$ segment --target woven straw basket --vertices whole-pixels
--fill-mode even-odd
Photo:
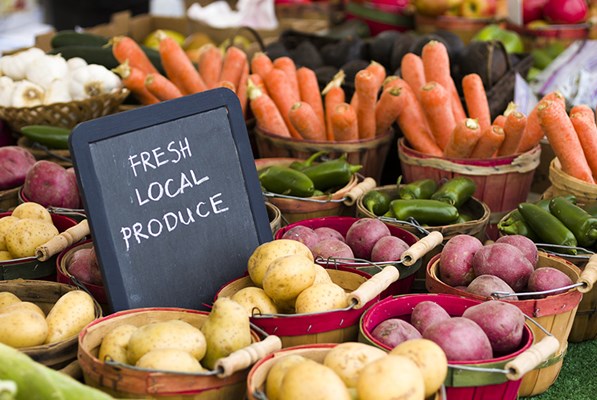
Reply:
[[[597,184],[591,184],[576,178],[562,171],[561,163],[556,157],[551,161],[549,169],[549,179],[552,185],[546,192],[545,198],[556,197],[562,195],[566,195],[570,194],[576,197],[577,204],[581,205],[585,205],[592,202],[597,201]]]

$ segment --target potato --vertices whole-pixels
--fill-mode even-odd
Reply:
[[[21,302],[21,300],[14,294],[10,292],[4,291],[6,292],[0,292],[0,307],[4,307],[15,303]]]
[[[514,293],[514,290],[505,282],[500,278],[496,276],[490,275],[480,275],[475,278],[465,289],[467,292],[475,294],[486,297],[492,297],[492,293],[497,292],[501,292]],[[518,296],[510,296],[506,298],[509,300],[518,300]]]
[[[17,348],[36,346],[40,345],[44,343],[48,333],[48,325],[45,319],[36,312],[29,310],[15,310],[15,311],[0,314],[0,343],[2,343]]]
[[[322,283],[324,284],[313,285],[302,291],[298,296],[295,303],[295,311],[297,314],[306,313],[320,312],[338,309],[347,307],[347,295],[343,288],[334,283]]]
[[[528,281],[528,290],[532,292],[549,290],[563,287],[573,284],[572,280],[566,274],[561,271],[551,267],[542,267],[534,270],[531,274]],[[563,290],[549,294],[551,295],[566,292]],[[540,296],[544,297],[547,295],[542,295]]]
[[[390,348],[393,348],[404,341],[412,339],[421,338],[421,333],[414,328],[410,323],[398,318],[391,318],[383,321],[374,328],[371,333],[373,337]]]
[[[20,301],[15,303],[0,307],[0,314],[5,313],[16,311],[27,310],[32,311],[38,314],[45,319],[46,316],[43,310],[37,305],[31,302],[22,302]]]
[[[344,237],[340,232],[335,229],[328,227],[320,227],[315,229],[314,230],[314,231],[317,235],[320,241],[321,240],[335,238],[342,241],[346,241]]]
[[[419,400],[424,398],[425,388],[423,375],[421,371],[413,361],[406,357],[398,355],[389,355],[372,362],[368,364],[362,369],[357,382],[357,392],[359,400],[391,400],[395,399],[414,400]]]
[[[0,263],[1,261],[5,261],[12,260],[13,258],[9,251],[4,250],[0,250]]]
[[[23,184],[27,173],[31,167],[35,164],[36,160],[32,153],[24,148],[17,146],[4,146],[0,148],[0,190],[3,190],[17,187]]]
[[[352,249],[344,242],[335,238],[322,240],[316,243],[312,248],[313,255],[316,260],[319,257],[325,260],[329,258],[347,258],[351,259],[355,257],[354,256]]]
[[[424,301],[417,304],[413,309],[411,316],[411,323],[415,329],[416,329],[422,334],[427,328],[435,323],[452,318],[445,310],[445,309],[436,303],[431,301]]]
[[[132,334],[137,330],[137,326],[129,324],[124,324],[119,326],[118,326],[107,333],[102,340],[98,355],[98,360],[105,361],[106,357],[108,357],[112,360],[122,363],[128,363],[127,353],[128,343]]]
[[[5,236],[5,240],[7,249],[14,258],[30,257],[35,255],[35,249],[60,233],[55,226],[49,223],[40,220],[30,219],[20,219]]]
[[[295,312],[295,300],[297,299],[292,299],[288,300],[274,300],[274,302],[280,314],[294,314]]]
[[[293,366],[299,363],[305,362],[307,359],[297,354],[291,354],[279,358],[269,370],[265,384],[265,390],[268,400],[278,400],[280,388],[283,379],[289,369]]]
[[[448,361],[478,361],[492,358],[492,348],[487,336],[480,326],[470,319],[461,317],[454,317],[448,320],[441,321],[427,328],[423,334],[423,338],[431,340],[440,346],[446,354]]]
[[[382,237],[391,235],[390,231],[387,225],[378,219],[372,218],[360,218],[349,227],[346,236],[346,243],[352,248],[355,257],[370,260],[372,250],[376,242]]]
[[[300,225],[296,225],[288,230],[283,234],[282,239],[296,240],[304,244],[311,249],[319,240],[317,235],[314,230],[306,226]]]
[[[315,271],[315,278],[313,284],[314,285],[324,283],[333,283],[333,282],[329,274],[325,268],[318,264],[313,264],[313,267]]]
[[[421,338],[409,340],[400,344],[389,352],[390,355],[395,355],[404,356],[412,360],[420,370],[423,376],[425,389],[425,398],[434,395],[440,388],[446,378],[448,370],[447,358],[443,350],[435,343],[430,340]]]
[[[473,258],[476,252],[481,249],[483,245],[480,240],[473,236],[462,234],[453,237],[446,243],[440,255],[439,266],[439,271],[442,281],[451,286],[468,285],[475,277],[472,264]]]
[[[397,237],[393,236],[384,236],[377,241],[373,247],[371,254],[370,261],[376,262],[391,261],[395,261],[400,260],[402,253],[409,248],[409,245],[401,239]]]
[[[533,266],[518,248],[506,243],[496,243],[485,246],[476,253],[473,259],[473,269],[476,276],[487,274],[497,276],[507,283],[515,292],[519,292],[525,288],[531,274],[534,270]]]
[[[491,344],[494,354],[509,354],[519,348],[524,329],[525,318],[523,312],[517,307],[507,302],[491,300],[471,307],[465,310],[462,317],[470,319],[477,323],[486,334]]]
[[[308,258],[314,261],[312,253],[308,247],[302,243],[294,240],[284,239],[279,239],[259,245],[251,255],[248,261],[248,272],[251,279],[256,286],[261,287],[264,275],[271,262],[280,257],[297,254],[303,255]]]
[[[93,247],[89,248],[84,248],[76,250],[69,259],[66,267],[68,272],[84,283],[88,283],[96,285],[103,285],[103,281],[101,273]]]
[[[14,217],[21,219],[34,219],[52,223],[51,215],[47,209],[44,206],[34,202],[26,202],[16,206],[11,215]]]
[[[274,314],[278,313],[277,307],[270,297],[269,298],[263,289],[255,287],[247,287],[240,290],[230,297],[246,309],[248,316],[255,314]]]
[[[80,198],[76,178],[74,174],[68,171],[62,166],[54,162],[45,160],[39,160],[31,167],[26,176],[23,186],[23,194],[31,201],[36,202],[44,206],[49,206],[69,208],[73,209],[80,208]]]
[[[525,236],[521,235],[509,235],[498,238],[495,243],[505,243],[510,244],[519,249],[534,267],[535,267],[538,261],[538,250],[536,244],[530,239]]]
[[[328,352],[324,359],[323,364],[333,370],[342,380],[348,388],[356,388],[358,377],[363,367],[371,362],[386,356],[386,352],[376,347],[362,343],[354,342],[345,342],[337,345]]]
[[[73,336],[78,334],[86,325],[95,319],[95,308],[93,299],[88,293],[82,290],[75,290],[66,293],[59,298],[48,314],[46,318],[48,325],[48,334],[45,344],[52,343],[68,339]]]
[[[20,219],[12,215],[0,218],[0,251],[6,251],[7,249],[6,247],[5,236],[8,232],[12,230],[17,221]]]
[[[198,360],[200,360],[204,357],[206,350],[206,341],[204,335],[199,329],[184,321],[180,320],[170,320],[151,323],[144,325],[140,327],[132,333],[128,342],[127,354],[128,364],[135,365],[140,358],[150,351],[158,349],[164,349],[168,348],[182,350],[190,354]]]
[[[313,260],[303,255],[290,255],[275,259],[269,266],[263,278],[263,288],[266,294],[275,301],[286,301],[294,299],[304,290],[312,284],[315,278],[315,270],[313,267]]]
[[[330,368],[311,360],[298,363],[289,368],[284,377],[281,384],[278,398],[286,400],[319,400],[317,399],[352,400],[348,390],[340,378]]]
[[[177,349],[155,349],[146,353],[137,361],[136,366],[142,368],[167,371],[195,373],[205,371],[205,369],[200,365],[199,361],[186,351]]]

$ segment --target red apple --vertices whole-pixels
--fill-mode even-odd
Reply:
[[[497,7],[497,0],[463,0],[460,6],[460,15],[464,17],[471,18],[484,18],[496,16],[495,15]]]
[[[586,21],[588,16],[588,6],[585,0],[568,0],[564,1],[560,0],[548,0],[544,6],[543,15],[549,22],[557,24],[578,24]]]
[[[523,0],[523,23],[526,24],[532,21],[538,20],[542,19],[543,15],[543,8],[548,0]]]

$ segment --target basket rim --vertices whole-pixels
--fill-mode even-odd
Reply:
[[[255,125],[255,131],[257,135],[272,139],[280,139],[284,141],[300,144],[324,146],[329,145],[330,149],[333,149],[343,151],[342,149],[343,145],[356,145],[360,144],[380,142],[380,143],[388,141],[392,138],[394,131],[391,129],[381,135],[366,139],[360,139],[355,141],[335,142],[337,141],[321,140],[299,139],[291,137],[286,137],[278,135],[262,129]]]
[[[70,281],[74,277],[67,269],[65,263],[62,262],[65,257],[74,250],[80,247],[86,246],[91,243],[93,245],[93,239],[87,239],[82,241],[75,243],[61,251],[58,255],[56,259],[57,274]],[[84,281],[80,281],[86,287],[90,289],[99,290],[105,290],[104,286],[90,283]]]

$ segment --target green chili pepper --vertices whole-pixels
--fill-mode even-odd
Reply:
[[[324,155],[328,154],[328,152],[326,151],[320,151],[313,154],[307,159],[303,161],[293,161],[289,166],[290,168],[295,169],[301,171],[309,167],[319,158]]]
[[[472,216],[468,214],[464,214],[460,212],[459,211],[459,216],[455,222],[453,222],[458,224],[468,222],[473,220],[473,218]]]
[[[597,202],[592,202],[587,204],[582,208],[586,211],[591,215],[594,217],[597,217]]]
[[[312,196],[322,196],[326,194],[322,191],[317,189],[315,189]]]
[[[572,231],[578,242],[581,246],[586,247],[592,246],[597,239],[597,218],[593,217],[583,209],[573,204],[569,201],[565,199],[556,197],[550,200],[549,206],[551,213],[559,219],[566,227]]]
[[[362,165],[352,165],[347,162],[345,155],[340,158],[328,161],[305,168],[302,172],[311,179],[315,187],[320,190],[325,191],[331,188],[346,185],[350,180],[354,174],[362,168]]]
[[[363,196],[362,202],[366,209],[372,213],[377,216],[381,216],[385,214],[389,209],[391,200],[391,196],[386,192],[375,190],[371,190]]]
[[[68,139],[72,130],[64,128],[44,125],[29,125],[21,128],[21,134],[30,140],[54,149],[69,149],[68,144]]]
[[[396,219],[404,221],[411,217],[421,224],[438,225],[442,225],[454,223],[458,218],[459,214],[457,208],[449,204],[437,200],[425,199],[406,200],[402,199],[396,199],[391,202],[390,206],[394,214]]]
[[[573,233],[556,217],[535,204],[531,203],[522,203],[518,205],[518,209],[529,226],[543,242],[553,244],[573,247],[577,247],[577,241]],[[557,251],[576,255],[576,249],[562,249]]]
[[[476,185],[472,179],[465,177],[456,177],[449,180],[440,187],[431,197],[430,199],[442,201],[459,208],[472,197],[476,189]]]
[[[396,218],[396,217],[393,212],[392,208],[390,207],[387,212],[383,214],[383,217],[392,218]]]
[[[259,179],[262,186],[268,191],[274,193],[302,197],[309,197],[313,195],[315,189],[312,180],[301,172],[288,167],[273,165],[263,171],[259,175]]]
[[[521,218],[505,225],[498,223],[498,230],[502,233],[508,235],[521,235],[526,237],[530,239],[535,242],[539,242],[540,241],[539,237],[535,234],[527,223],[522,219],[522,215],[518,211],[517,213]]]
[[[418,180],[405,185],[399,186],[398,192],[401,199],[429,199],[433,193],[437,190],[437,184],[434,180],[430,179],[421,179],[423,180]]]

